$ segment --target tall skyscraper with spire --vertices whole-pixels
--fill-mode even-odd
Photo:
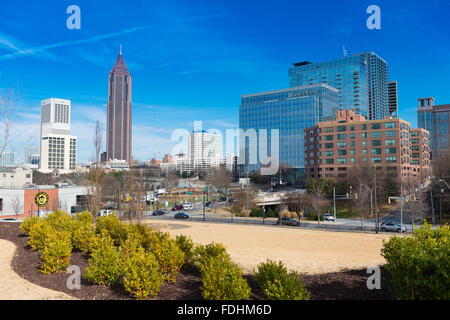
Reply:
[[[126,160],[129,165],[131,158],[132,128],[131,81],[131,75],[122,56],[122,48],[120,45],[120,51],[116,61],[112,69],[109,74],[108,96],[107,109],[107,152],[106,150],[107,160],[117,159]]]

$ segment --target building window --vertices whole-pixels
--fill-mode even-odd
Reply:
[[[362,124],[361,128],[363,129],[361,130],[367,130],[367,125],[366,124]]]
[[[333,128],[331,127],[326,127],[325,129],[324,127],[324,132],[327,133],[333,132]]]
[[[347,150],[343,149],[344,150],[338,150],[338,154],[339,156],[346,155],[347,155]]]
[[[387,122],[386,124],[385,122],[385,127],[386,129],[390,129],[395,128],[395,122]]]
[[[396,135],[396,131],[394,130],[389,130],[385,132],[385,136],[388,137],[395,137]]]
[[[372,163],[377,163],[382,161],[382,158],[380,157],[372,157]]]
[[[345,158],[338,158],[338,164],[343,164],[347,163],[347,159]]]
[[[333,164],[334,163],[334,159],[332,158],[330,159],[325,159],[325,164]]]
[[[376,132],[371,132],[370,134],[371,138],[376,138],[381,137],[381,131],[374,131]]]
[[[362,132],[361,134],[363,139],[367,138],[367,132]]]
[[[396,162],[397,160],[398,159],[394,156],[388,156],[390,157],[386,157],[386,161],[389,162]]]
[[[381,123],[372,123],[371,125],[371,129],[374,130],[382,129],[381,128]]]
[[[337,145],[338,148],[345,148],[347,146],[346,142],[338,142]]]
[[[346,126],[338,126],[337,128],[337,132],[345,132],[346,130]]]
[[[372,146],[381,146],[381,140],[372,140],[371,143],[372,141]]]
[[[362,154],[365,155],[367,154],[367,149],[362,149]]]
[[[371,154],[375,155],[379,155],[383,152],[381,152],[381,148],[372,148],[371,150]]]
[[[346,140],[346,134],[337,134],[337,140]]]
[[[333,140],[333,135],[326,135],[325,137],[325,141],[326,140],[328,141]]]
[[[324,152],[325,156],[333,156],[334,154],[334,152],[332,151],[326,151]]]
[[[396,140],[394,139],[389,139],[385,140],[386,147],[387,146],[395,146],[396,144]]]
[[[362,141],[362,146],[365,147],[367,146],[367,141]]]
[[[396,148],[386,148],[385,151],[386,149],[386,154],[395,154],[396,152]]]
[[[326,149],[333,148],[334,144],[332,143],[325,143],[325,147]]]

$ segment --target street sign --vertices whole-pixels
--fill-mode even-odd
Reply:
[[[48,194],[45,192],[38,192],[35,197],[34,200],[35,204],[39,207],[43,207],[47,205],[49,198]]]

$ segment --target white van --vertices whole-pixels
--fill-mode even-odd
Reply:
[[[191,203],[187,203],[183,204],[183,209],[186,210],[193,210],[194,208],[193,204]]]
[[[111,210],[102,210],[97,214],[100,216],[107,216],[113,213],[113,211]]]

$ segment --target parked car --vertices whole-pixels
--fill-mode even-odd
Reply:
[[[294,219],[286,217],[282,217],[280,222],[280,218],[278,218],[276,224],[279,224],[291,226],[299,226],[300,224],[300,222]]]
[[[154,212],[153,210],[152,216],[156,216],[163,215],[166,213],[162,210],[155,210]]]
[[[102,210],[98,212],[97,215],[100,216],[107,216],[113,213],[113,211],[111,210]]]
[[[329,214],[324,214],[324,216],[323,216],[325,221],[335,221],[335,219],[333,215]]]
[[[170,210],[175,211],[182,210],[184,208],[183,205],[179,204],[181,205],[177,205],[175,206]]]
[[[401,225],[396,223],[388,222],[384,222],[382,223],[381,223],[380,227],[382,231],[391,231],[402,232],[406,232],[407,230],[407,228],[403,225]]]
[[[211,201],[206,201],[205,204],[206,207],[210,207],[211,205]]]
[[[178,219],[188,219],[189,217],[189,215],[183,212],[179,212],[173,216],[175,217],[173,218]]]

